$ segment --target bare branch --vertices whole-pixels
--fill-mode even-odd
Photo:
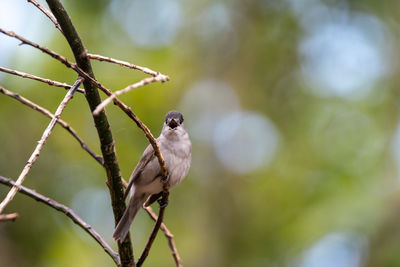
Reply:
[[[164,82],[169,80],[169,77],[158,72],[152,70],[146,67],[142,67],[128,62],[107,57],[100,55],[95,54],[87,53],[87,55],[90,59],[94,59],[99,61],[103,61],[117,64],[121,66],[125,66],[129,68],[138,70],[150,75],[154,77],[162,75],[163,79],[162,81]]]
[[[1,28],[0,27],[0,32],[10,37],[16,38],[17,39],[21,41],[21,44],[26,44],[38,49],[44,53],[45,53],[62,63],[69,68],[73,69],[75,71],[87,81],[88,81],[98,88],[102,90],[103,92],[108,91],[109,91],[110,96],[112,94],[111,90],[108,89],[103,86],[96,80],[87,73],[77,66],[77,64],[69,61],[63,56],[53,51],[48,48],[28,40],[21,36],[11,31],[7,31]]]
[[[159,214],[153,229],[150,235],[147,243],[137,263],[137,267],[141,267],[141,266],[147,257],[160,227],[163,220],[165,208],[166,208],[166,204],[168,200],[168,191],[164,191],[163,194],[162,200],[160,203],[160,207]]]
[[[160,229],[162,230],[164,234],[168,241],[168,244],[171,250],[172,255],[175,261],[177,267],[182,267],[182,261],[180,257],[174,240],[174,236],[167,227],[164,223],[161,223]],[[146,207],[144,207],[144,208],[151,218],[156,222],[158,219],[158,217],[150,206]]]
[[[7,31],[1,28],[0,27],[0,32],[6,35],[17,39],[21,41],[22,43],[20,44],[26,44],[36,48],[56,59],[68,67],[77,70],[76,65],[77,64],[69,62],[65,57],[64,57],[45,47],[39,45],[26,39],[23,37],[11,31]],[[85,76],[80,73],[84,78],[86,78]]]
[[[52,13],[41,5],[35,0],[26,0],[36,6],[39,10],[43,12],[54,24],[57,29],[60,30],[61,33],[63,33],[61,28],[57,20]]]
[[[83,70],[77,66],[77,64],[69,61],[63,56],[53,51],[46,47],[41,46],[38,44],[28,40],[21,36],[11,31],[7,31],[1,28],[0,27],[0,32],[10,37],[12,37],[17,39],[21,41],[21,44],[26,44],[38,49],[44,53],[45,53],[49,55],[63,64],[69,68],[73,69],[76,72],[81,76],[87,81],[88,81],[96,87],[100,89],[109,96],[112,95],[112,91],[108,89],[103,86],[96,80]],[[115,103],[119,100],[115,99]]]
[[[29,172],[31,167],[39,156],[40,153],[48,137],[50,136],[51,132],[60,116],[66,105],[72,97],[74,93],[74,91],[78,88],[81,83],[83,79],[82,77],[78,77],[78,78],[74,84],[68,92],[58,107],[51,121],[45,130],[39,142],[20,175],[17,180],[16,183],[9,192],[4,200],[0,204],[0,213],[2,213],[4,209],[12,200],[19,188],[23,182],[26,176]]]
[[[104,160],[104,166],[106,173],[114,219],[116,225],[120,219],[126,207],[123,197],[123,187],[121,183],[121,175],[111,129],[105,111],[97,116],[93,116],[94,123],[97,131]],[[93,82],[95,78],[93,70],[91,66],[90,60],[87,56],[87,51],[68,14],[62,4],[60,0],[46,0],[47,4],[59,23],[63,31],[65,37],[73,53],[78,66],[91,80],[82,75],[85,79],[84,86],[86,92],[85,97],[92,112],[96,106],[101,103],[101,99],[97,87]],[[120,257],[122,267],[135,266],[133,251],[129,234],[123,242],[118,242],[118,250]]]
[[[11,74],[19,76],[25,78],[31,79],[45,83],[53,86],[65,88],[66,89],[70,89],[71,87],[72,86],[65,83],[62,83],[48,79],[39,77],[31,74],[29,74],[22,72],[6,68],[0,66],[0,71]],[[85,93],[86,92],[82,89],[78,88],[76,91],[81,93]]]
[[[98,233],[88,224],[79,217],[73,210],[66,206],[40,194],[33,190],[23,186],[18,186],[19,192],[45,204],[50,207],[65,214],[67,216],[76,224],[94,238],[97,242],[113,260],[119,267],[120,261],[118,255],[102,237],[99,233]],[[0,176],[0,183],[1,183],[10,187],[17,186],[15,182],[8,178]]]
[[[160,229],[162,230],[164,234],[168,241],[168,244],[171,250],[172,255],[175,261],[177,267],[182,267],[182,261],[179,255],[176,245],[174,241],[174,236],[164,223],[161,223]],[[143,207],[146,211],[152,220],[156,222],[158,220],[158,216],[156,214],[153,210],[151,206],[146,207],[144,205]],[[128,183],[122,178],[121,177],[121,181],[124,187],[126,188],[128,187]]]
[[[117,98],[115,98],[114,103],[129,116],[144,133],[146,137],[152,146],[154,150],[158,160],[160,167],[162,176],[163,176],[166,181],[167,178],[167,170],[166,166],[165,161],[162,155],[158,144],[156,140],[149,129],[136,115],[131,109],[130,107],[125,104]],[[106,95],[111,96],[112,92],[108,89],[100,85],[100,87],[99,87]],[[163,184],[167,186],[168,183]]]
[[[69,62],[66,58],[45,47],[43,47],[24,38],[12,32],[6,31],[0,28],[0,32],[1,32],[11,37],[18,38],[21,42],[32,46],[51,56],[59,61],[68,67],[76,71],[80,75],[82,76],[93,85],[103,91],[106,95],[110,96],[113,94],[112,91],[106,88],[84,71],[78,67],[73,63]],[[129,107],[117,98],[114,98],[114,103],[128,115],[137,125],[141,129],[142,129],[153,148],[158,159],[159,164],[161,169],[162,176],[166,179],[167,175],[167,171],[165,162],[157,142],[146,125],[144,125],[141,121],[133,112],[130,107]],[[164,183],[164,187],[168,190],[168,183]]]
[[[5,221],[15,221],[18,216],[19,216],[18,213],[13,213],[9,214],[0,214],[0,222]]]
[[[52,117],[56,116],[46,109],[27,99],[23,97],[16,93],[10,91],[1,86],[0,87],[0,93],[2,93],[17,100],[23,104],[37,111],[50,118],[54,118]],[[60,119],[56,122],[59,124],[71,134],[80,144],[82,148],[86,151],[98,162],[102,165],[103,165],[103,158],[91,150],[83,140],[79,137],[74,129],[66,122]]]
[[[146,125],[143,124],[130,108],[116,97],[113,101],[119,107],[136,123],[138,127],[142,129],[153,148],[157,157],[160,167],[164,182],[163,187],[163,198],[166,203],[168,200],[168,194],[169,184],[167,180],[167,171],[165,162],[157,142]],[[69,62],[66,58],[46,48],[32,42],[12,32],[6,31],[0,28],[0,32],[12,37],[19,39],[24,44],[30,45],[36,48],[58,60],[68,67],[74,70],[91,84],[100,89],[109,96],[110,96],[114,93],[103,86],[89,74],[81,69],[74,63]],[[87,53],[69,19],[67,16],[62,19],[66,19],[67,27],[69,27],[70,35],[66,35],[72,49],[74,50],[74,44],[79,46],[74,53],[75,57],[84,61],[83,63],[91,74],[92,70],[89,63],[85,62],[85,56]],[[129,247],[129,236],[127,236],[123,243],[119,243],[120,255],[128,256],[126,257],[127,262],[122,261],[123,265],[129,266],[133,263],[129,260],[133,259],[132,251]],[[104,148],[102,143],[102,150],[104,159],[106,158],[105,155],[110,156],[110,165],[112,161],[116,163],[115,149],[112,143],[107,144]],[[104,111],[97,116],[94,116],[96,127],[100,126],[100,121],[102,121],[102,131],[98,128],[99,136],[105,127],[109,133],[109,127]],[[165,207],[160,208],[159,223],[156,224],[150,237],[153,241],[162,221],[161,211],[164,212]],[[85,84],[86,97],[94,111],[92,104],[98,101],[98,96],[95,96],[96,101],[92,101],[92,94],[97,94],[93,92],[89,92],[90,96],[88,95],[88,89],[93,90]],[[58,8],[61,4],[58,0],[47,0],[49,4],[54,5],[54,8]],[[121,214],[116,215],[116,223],[122,215],[123,209],[121,209]],[[119,168],[117,165],[115,171],[111,173],[118,173],[119,178],[120,180]],[[62,13],[66,11],[61,6],[59,10]],[[103,119],[98,120],[95,118],[102,115]],[[50,6],[53,12],[58,10],[54,9]],[[104,164],[107,170],[108,164]],[[116,196],[111,195],[112,199]],[[152,242],[151,240],[150,247],[151,247]],[[100,104],[99,102],[96,107]],[[111,136],[111,134],[106,135]]]
[[[94,115],[98,115],[106,106],[118,96],[122,94],[127,93],[133,90],[150,83],[161,81],[161,82],[165,82],[165,76],[161,74],[158,74],[160,75],[154,77],[146,78],[140,81],[121,90],[115,92],[106,99],[99,105],[96,108],[93,112]]]

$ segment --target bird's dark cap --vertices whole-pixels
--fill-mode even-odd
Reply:
[[[165,119],[166,124],[168,121],[168,119],[173,119],[179,121],[180,124],[182,124],[184,120],[183,116],[180,112],[173,110],[174,111],[170,111],[166,114]]]

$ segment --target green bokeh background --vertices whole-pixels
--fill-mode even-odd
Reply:
[[[382,1],[365,0],[353,1],[298,1],[302,12],[313,11],[316,5],[349,12],[349,18],[358,12],[376,17],[385,27],[392,50],[385,50],[390,59],[390,69],[361,97],[321,96],[308,89],[313,84],[301,75],[304,58],[299,55],[299,48],[308,31],[301,24],[301,16],[294,11],[295,1],[169,1],[179,6],[180,17],[178,30],[168,44],[141,45],[131,39],[110,10],[112,5],[122,17],[129,1],[63,1],[85,45],[90,52],[121,59],[159,71],[171,77],[170,82],[150,84],[121,97],[156,135],[160,133],[162,118],[168,110],[181,108],[184,95],[196,82],[209,79],[218,80],[230,86],[237,95],[241,108],[269,118],[279,133],[279,144],[271,161],[246,173],[238,174],[221,164],[212,143],[193,139],[193,168],[182,184],[172,190],[165,221],[172,232],[185,266],[400,266],[399,190],[398,167],[393,153],[399,112],[399,85],[398,66],[400,2],[392,0]],[[113,262],[95,242],[65,216],[18,193],[5,212],[18,212],[20,216],[16,222],[0,223],[0,266],[112,266]],[[112,240],[113,220],[104,170],[86,154],[63,128],[56,126],[40,156],[26,179],[24,185],[71,207],[117,248]],[[0,94],[0,175],[16,179],[50,119]],[[76,77],[75,73],[41,52],[12,40],[16,48],[10,52],[0,51],[1,66],[72,84]],[[126,115],[111,104],[106,110],[112,129],[122,175],[127,179],[147,144],[145,136]],[[14,76],[0,74],[0,84],[54,112],[64,95],[64,90]],[[35,34],[31,39],[73,59],[66,41],[47,19],[30,24],[30,16],[42,16],[33,5],[15,2],[18,8],[25,6],[18,16]],[[94,151],[100,153],[98,137],[85,98],[77,93],[62,115]],[[97,80],[113,90],[120,89],[145,77],[142,73],[101,62],[92,62]],[[145,266],[175,266],[163,235],[159,233]],[[144,246],[153,224],[143,211],[132,226],[134,249],[136,259]],[[211,14],[214,5],[222,6],[229,15],[229,27],[220,27],[211,23],[201,28],[199,14]],[[310,260],[310,251],[323,241],[340,239],[337,243],[320,247],[319,259]],[[142,28],[153,19],[149,18],[130,27]],[[4,198],[9,188],[0,185],[0,197]],[[164,7],[160,1],[150,1],[156,10]],[[11,42],[7,36],[0,36],[0,42]],[[0,15],[4,17],[8,11],[2,8]],[[19,30],[0,25],[7,30]],[[206,111],[208,103],[201,103]]]

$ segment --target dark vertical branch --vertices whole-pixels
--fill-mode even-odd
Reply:
[[[107,175],[107,184],[109,188],[114,215],[115,223],[121,218],[126,206],[123,200],[123,189],[121,181],[121,176],[111,131],[105,112],[103,111],[98,115],[93,117],[101,144],[101,148],[104,160],[104,165]],[[94,78],[93,71],[85,48],[66,11],[59,0],[46,0],[52,12],[60,25],[65,36],[71,48],[77,63],[78,67]],[[123,242],[118,244],[119,252],[122,266],[135,266],[132,248],[129,235]],[[85,80],[83,84],[86,92],[86,98],[92,112],[101,101],[97,88],[89,81]]]

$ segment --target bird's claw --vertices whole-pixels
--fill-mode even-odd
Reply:
[[[170,174],[168,173],[166,178],[162,177],[161,180],[164,184],[165,183],[169,182],[170,178]]]
[[[164,208],[168,206],[168,201],[169,203],[168,199],[162,198],[158,200],[157,200],[160,206],[160,208]]]

